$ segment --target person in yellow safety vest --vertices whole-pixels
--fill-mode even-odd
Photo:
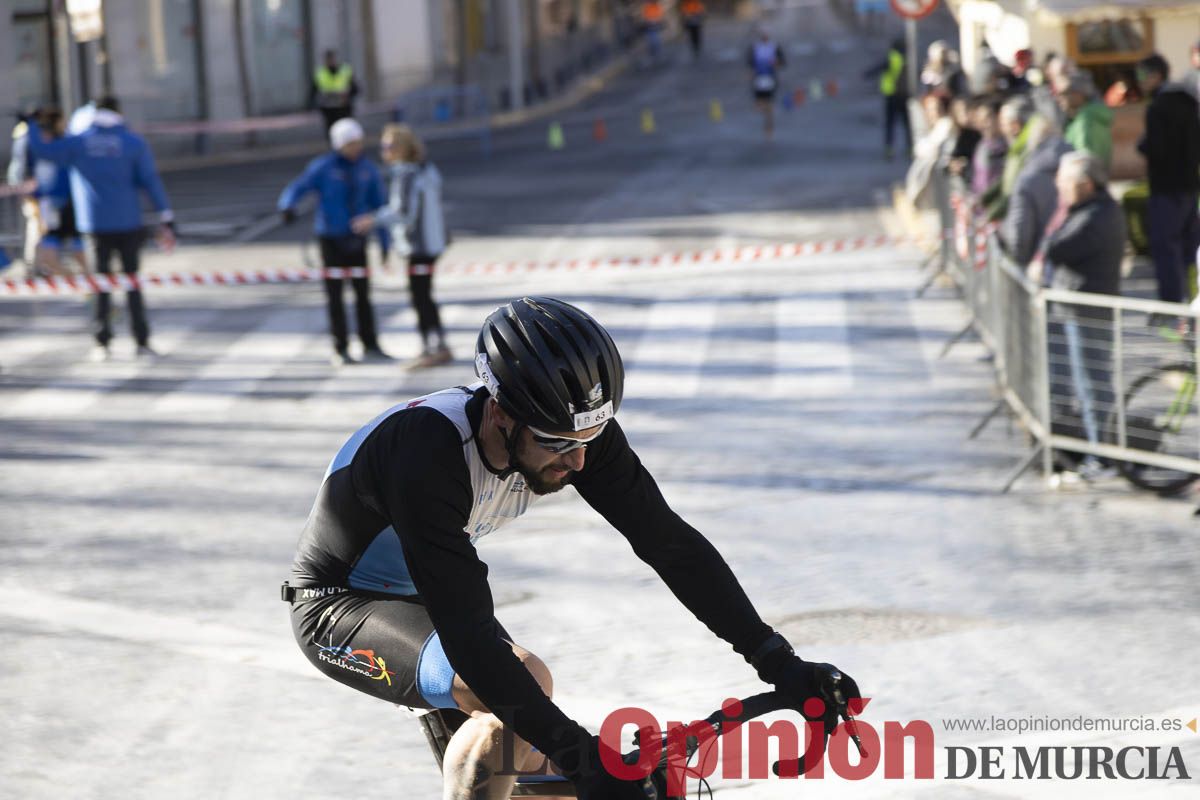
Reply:
[[[662,31],[665,13],[660,2],[656,0],[647,0],[641,6],[641,21],[647,44],[648,53],[651,63],[656,64],[660,61],[662,52]]]
[[[898,121],[904,131],[908,154],[912,152],[912,136],[910,122],[907,110],[908,90],[906,71],[905,45],[903,40],[896,39],[892,44],[884,61],[867,70],[863,77],[879,77],[879,88],[884,100],[884,151],[886,159],[891,160],[894,156],[894,130]]]
[[[702,45],[702,32],[706,9],[704,3],[699,0],[683,0],[679,7],[683,19],[684,25],[689,37],[694,61],[699,58]]]
[[[346,63],[339,63],[338,54],[334,49],[324,51],[324,64],[314,71],[309,104],[318,108],[322,113],[327,136],[332,125],[340,119],[352,116],[354,99],[359,93],[352,66]]]

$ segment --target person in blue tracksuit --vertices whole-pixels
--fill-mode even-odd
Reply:
[[[335,121],[330,130],[331,151],[311,161],[301,175],[286,186],[279,199],[278,208],[286,225],[295,220],[295,205],[306,195],[315,191],[319,198],[314,227],[319,241],[323,264],[327,268],[367,267],[367,236],[353,232],[351,225],[352,218],[377,211],[387,203],[381,173],[372,161],[364,156],[364,134],[361,125],[351,117]],[[391,360],[379,346],[367,277],[351,278],[356,300],[358,334],[363,346],[364,360]],[[353,362],[348,351],[348,336],[345,311],[342,299],[344,281],[340,278],[326,278],[324,282],[327,298],[330,327],[335,351],[331,362],[336,366]],[[387,251],[390,240],[387,231],[381,228],[379,234],[383,250]]]
[[[36,122],[31,122],[28,139],[30,151],[35,158],[70,168],[70,187],[78,231],[90,236],[95,246],[96,272],[109,275],[114,252],[120,256],[123,273],[133,276],[138,273],[140,252],[144,237],[141,194],[145,193],[158,213],[160,225],[159,242],[168,249],[174,246],[173,213],[150,151],[144,139],[127,128],[116,98],[106,97],[98,101],[89,126],[79,134],[46,141]],[[139,358],[156,355],[149,342],[150,333],[144,302],[139,289],[128,291],[129,316]],[[112,336],[110,321],[110,293],[102,292],[97,297],[94,334],[97,343],[94,355],[95,360],[107,360]]]

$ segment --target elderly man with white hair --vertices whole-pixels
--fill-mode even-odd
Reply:
[[[309,193],[317,193],[319,200],[314,226],[325,268],[367,268],[367,236],[353,231],[351,219],[375,212],[386,205],[387,200],[381,173],[374,163],[364,155],[364,132],[360,124],[352,118],[342,118],[333,123],[329,134],[331,151],[311,161],[303,173],[284,189],[278,201],[278,208],[286,225],[295,220],[297,203]],[[384,361],[391,359],[379,346],[373,308],[370,302],[368,277],[351,277],[363,360]],[[343,277],[328,277],[324,279],[331,335],[334,347],[331,363],[337,367],[354,361],[349,352],[346,312],[343,303]],[[379,228],[381,246],[387,251],[390,241],[387,229]]]
[[[1056,289],[1115,295],[1120,293],[1120,270],[1126,234],[1124,216],[1117,202],[1108,194],[1105,168],[1093,154],[1073,151],[1061,157],[1055,180],[1060,207],[1048,226],[1041,252],[1047,284]],[[1052,349],[1066,355],[1066,369],[1053,370],[1051,397],[1061,407],[1073,401],[1088,442],[1100,443],[1100,427],[1115,398],[1110,374],[1114,319],[1109,309],[1086,305],[1057,303],[1051,308],[1052,330]],[[1082,460],[1078,473],[1088,480],[1106,473],[1102,463],[1090,454]]]

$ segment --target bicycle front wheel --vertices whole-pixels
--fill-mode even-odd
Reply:
[[[1130,449],[1194,459],[1200,457],[1200,421],[1196,408],[1196,372],[1190,364],[1180,363],[1158,368],[1141,376],[1130,386],[1125,398],[1126,446]],[[1200,474],[1128,461],[1115,464],[1122,475],[1136,486],[1164,495],[1177,494],[1199,478]],[[1115,413],[1110,418],[1111,441],[1117,442],[1117,420]]]

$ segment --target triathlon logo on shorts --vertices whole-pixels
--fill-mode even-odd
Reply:
[[[321,661],[343,669],[363,675],[373,680],[386,680],[388,686],[392,685],[391,678],[397,673],[387,669],[385,659],[381,656],[376,656],[374,650],[358,649],[352,649],[347,646],[318,646],[317,658]]]

